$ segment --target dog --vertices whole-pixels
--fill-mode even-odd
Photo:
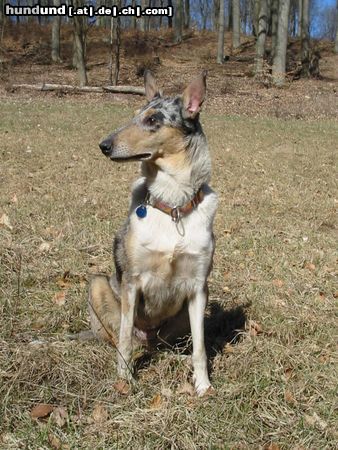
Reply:
[[[118,373],[123,379],[131,380],[133,376],[132,359],[133,346],[165,343],[170,345],[191,331],[193,347],[193,378],[197,394],[201,396],[211,389],[208,373],[204,336],[204,318],[208,297],[207,279],[211,269],[215,245],[213,223],[218,201],[217,195],[208,185],[211,172],[211,163],[206,139],[199,120],[200,110],[206,94],[206,72],[202,73],[187,86],[182,95],[173,97],[163,97],[152,74],[148,70],[145,74],[145,92],[148,103],[138,112],[130,122],[107,137],[99,145],[104,155],[113,161],[120,162],[141,161],[141,176],[133,186],[128,217],[114,241],[114,258],[116,273],[110,278],[100,274],[93,277],[89,290],[89,306],[92,332],[95,337],[115,343],[118,353]]]

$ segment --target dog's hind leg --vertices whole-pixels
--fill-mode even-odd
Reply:
[[[97,338],[111,343],[117,346],[121,317],[121,309],[118,292],[118,289],[114,276],[110,281],[108,276],[102,275],[95,275],[90,282],[88,304],[90,316],[91,328],[93,335]]]

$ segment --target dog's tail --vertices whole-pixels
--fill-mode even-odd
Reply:
[[[118,296],[118,292],[114,278],[110,279],[105,275],[96,275],[90,280],[88,303],[91,325],[91,331],[94,337],[111,343],[116,346],[118,341],[117,337],[119,332],[121,312],[120,302]]]

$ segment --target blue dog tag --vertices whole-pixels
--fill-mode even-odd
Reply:
[[[138,206],[136,210],[136,214],[138,217],[142,219],[146,217],[147,215],[147,209],[145,205],[142,205]]]

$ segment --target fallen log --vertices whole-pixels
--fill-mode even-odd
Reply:
[[[127,86],[105,86],[101,87],[97,86],[82,86],[84,87],[62,84],[56,84],[43,83],[39,84],[13,84],[12,87],[14,89],[26,89],[42,91],[60,91],[83,92],[89,92],[100,93],[107,92],[128,94],[141,95],[145,95],[145,91],[143,87]]]

